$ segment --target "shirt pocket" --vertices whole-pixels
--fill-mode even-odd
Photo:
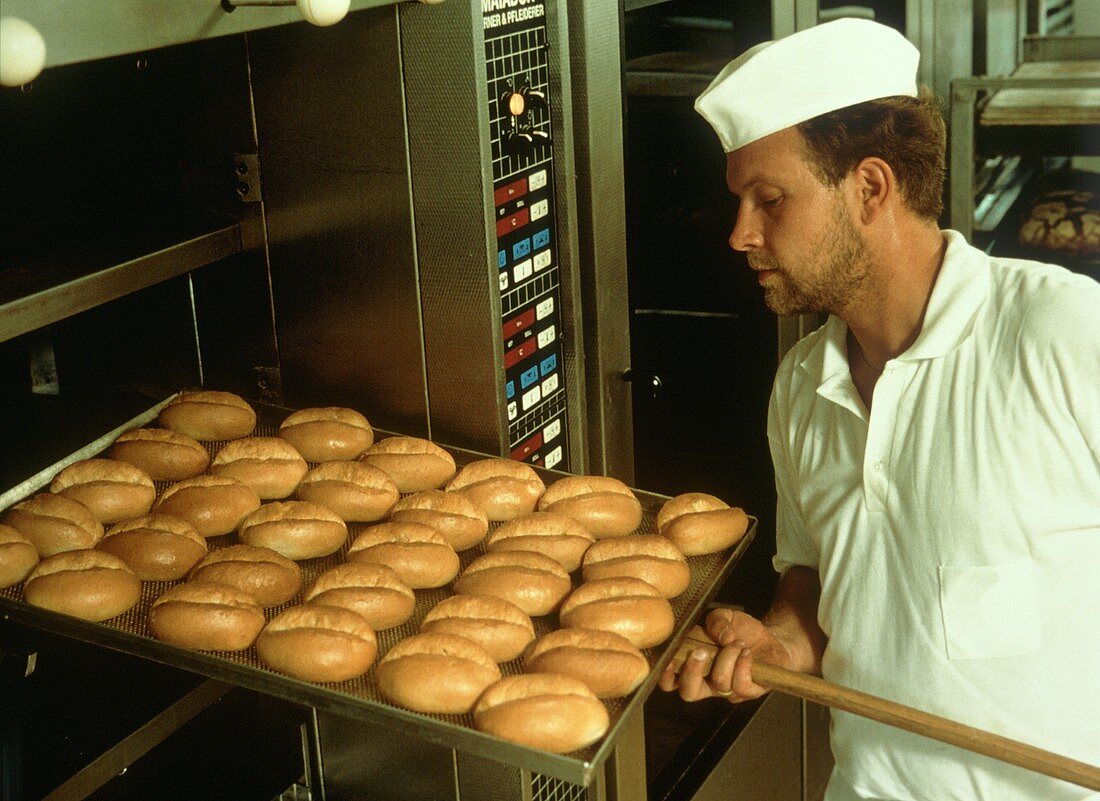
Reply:
[[[1028,561],[1015,561],[994,565],[972,566],[939,565],[940,602],[948,658],[954,660],[982,659],[1021,656],[1036,651],[1040,644],[1040,620],[1038,590],[1034,566]]]

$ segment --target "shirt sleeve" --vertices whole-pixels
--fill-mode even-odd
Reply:
[[[780,575],[793,566],[806,566],[817,570],[819,563],[819,548],[807,532],[798,497],[798,478],[795,464],[790,453],[790,399],[792,375],[789,363],[784,363],[778,371],[769,404],[768,421],[768,438],[773,464],[777,494],[776,527],[777,551],[773,559],[773,566]]]

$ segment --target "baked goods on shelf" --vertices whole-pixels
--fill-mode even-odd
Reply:
[[[302,596],[305,603],[343,607],[359,614],[377,631],[388,629],[403,624],[413,615],[415,608],[415,594],[393,569],[381,564],[366,562],[348,562],[333,567],[320,574]]]
[[[39,555],[33,543],[16,529],[6,524],[0,524],[0,588],[5,588],[22,582],[39,562]]]
[[[524,671],[529,672],[562,674],[581,680],[600,698],[621,697],[633,692],[649,673],[649,664],[643,653],[626,638],[614,632],[580,628],[566,628],[553,631],[536,640],[524,656]]]
[[[143,515],[148,513],[156,496],[156,491],[152,480],[144,471],[127,462],[110,459],[93,458],[78,461],[60,470],[50,483],[50,491],[83,503],[97,518],[101,523],[108,524]]]
[[[164,427],[181,433],[200,441],[232,440],[247,436],[254,430],[257,420],[256,413],[249,403],[239,396],[229,392],[210,390],[181,392],[169,402],[159,413],[158,422]]]
[[[468,565],[454,583],[454,593],[461,595],[490,595],[509,601],[528,615],[535,617],[552,613],[572,588],[570,577],[557,561],[538,552],[513,550],[491,552],[478,557]]]
[[[474,724],[478,730],[515,742],[554,753],[564,754],[581,749],[598,741],[609,729],[609,715],[605,706],[584,683],[570,676],[545,673],[532,673],[505,677],[487,689],[479,699],[473,710]]]
[[[100,622],[125,613],[138,602],[141,592],[141,582],[120,558],[111,554],[94,550],[75,550],[62,552],[41,561],[29,574],[23,588],[24,599],[29,604],[93,622]]]
[[[654,586],[664,598],[673,598],[684,592],[690,584],[691,574],[685,557],[672,541],[659,535],[635,535],[637,536],[611,538],[596,542],[585,553],[582,565],[582,575],[585,581],[624,576],[630,576],[641,579]]]
[[[447,584],[457,575],[460,565],[459,556],[440,534],[430,527],[420,523],[406,521],[381,523],[365,530],[357,536],[348,549],[347,560],[379,563],[391,567],[407,585],[414,589],[436,588]]]
[[[185,519],[201,536],[209,538],[234,532],[246,517],[260,507],[261,500],[253,490],[236,479],[225,476],[202,475],[170,485],[154,504],[153,511]]]
[[[312,407],[295,411],[282,421],[278,429],[278,436],[286,440],[296,448],[308,462],[316,463],[356,459],[374,443],[374,431],[365,417],[353,409],[342,407]]]
[[[158,428],[137,428],[123,433],[116,439],[109,452],[111,458],[130,463],[142,470],[154,481],[178,481],[202,474],[209,466],[210,456],[205,447],[196,440],[179,432]]]
[[[154,637],[170,644],[194,650],[213,651],[240,651],[252,645],[266,622],[263,611],[250,594],[231,585],[205,581],[174,585],[154,600],[148,615],[148,627]]]
[[[361,675],[369,669],[377,654],[376,634],[361,616],[346,609],[331,606],[303,605],[292,607],[281,612],[263,628],[256,640],[256,654],[268,666],[275,670],[301,680],[315,682],[335,682],[348,680]]]
[[[206,540],[185,520],[162,514],[151,514],[121,522],[111,527],[97,545],[97,549],[119,556],[142,581],[169,581],[182,579],[209,552]]]
[[[329,508],[347,522],[373,522],[386,518],[400,497],[399,491],[391,478],[380,469],[365,463],[349,461],[329,461],[318,465],[307,472],[298,485],[297,494],[299,499],[316,503]]]
[[[534,512],[504,523],[489,534],[485,544],[488,551],[515,550],[528,550],[544,554],[558,561],[567,572],[571,573],[579,568],[584,554],[596,539],[580,523],[569,517],[551,512]]]
[[[468,550],[482,541],[488,533],[488,521],[484,512],[470,500],[464,496],[439,490],[427,490],[409,495],[399,500],[391,512],[390,519],[396,522],[408,521],[426,524],[435,530],[458,552]]]
[[[245,544],[237,544],[211,551],[189,574],[188,581],[212,581],[231,585],[249,594],[264,608],[286,603],[296,596],[301,587],[301,569],[297,563],[268,548]]]
[[[455,634],[474,641],[486,649],[496,662],[501,663],[516,659],[535,638],[534,626],[529,616],[513,604],[498,597],[485,595],[454,595],[445,599],[432,608],[425,616],[421,625],[421,632]]]
[[[559,513],[577,520],[597,539],[630,534],[639,527],[642,517],[641,504],[630,488],[620,480],[607,476],[569,476],[558,480],[549,485],[537,504],[539,510]]]
[[[347,526],[337,514],[322,506],[306,501],[278,501],[262,505],[246,517],[240,524],[239,538],[242,543],[267,547],[295,561],[328,556],[341,548],[348,536]]]
[[[545,489],[544,482],[530,465],[511,459],[493,458],[472,461],[463,466],[444,488],[448,491],[460,493],[482,509],[490,521],[507,521],[532,512]]]
[[[104,534],[103,525],[84,504],[65,496],[44,492],[13,505],[5,514],[4,522],[17,530],[35,546],[41,559],[66,551],[93,548]]]
[[[376,442],[362,455],[361,460],[383,470],[393,479],[400,492],[407,493],[439,488],[455,475],[456,467],[454,459],[446,450],[426,439],[408,436],[391,436]]]
[[[675,619],[670,603],[653,586],[638,578],[621,577],[596,580],[582,584],[563,602],[560,611],[561,626],[569,628],[587,628],[614,632],[624,637],[641,650],[655,646],[670,638],[675,624]]]
[[[691,492],[678,495],[664,503],[658,513],[656,520],[658,532],[675,543],[686,556],[695,556],[718,552],[734,545],[741,540],[748,528],[748,518],[744,510],[738,507],[732,507],[717,497],[706,493]]]
[[[209,468],[209,474],[234,478],[251,488],[263,501],[286,498],[292,494],[308,470],[308,465],[291,443],[276,437],[250,437],[229,442],[215,456]]]
[[[422,633],[401,640],[388,651],[378,663],[375,673],[382,694],[389,702],[411,710],[425,713],[462,714],[469,712],[486,688],[501,677],[501,672],[493,658],[483,647],[464,637],[442,633]]]

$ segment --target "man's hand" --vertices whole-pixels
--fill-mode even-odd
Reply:
[[[755,659],[790,668],[792,662],[789,652],[772,631],[759,620],[743,612],[726,609],[715,609],[707,616],[705,634],[715,645],[708,645],[702,640],[703,630],[690,633],[677,657],[672,660],[660,678],[659,685],[665,691],[679,690],[680,697],[689,702],[719,696],[735,703],[758,698],[767,690],[751,680],[751,668]]]

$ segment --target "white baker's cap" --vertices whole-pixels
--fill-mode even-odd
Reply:
[[[727,65],[695,102],[695,109],[712,125],[727,153],[768,135],[820,115],[855,104],[884,97],[917,95],[916,75],[920,52],[895,29],[864,19],[844,18],[806,29],[777,40],[758,44]]]

